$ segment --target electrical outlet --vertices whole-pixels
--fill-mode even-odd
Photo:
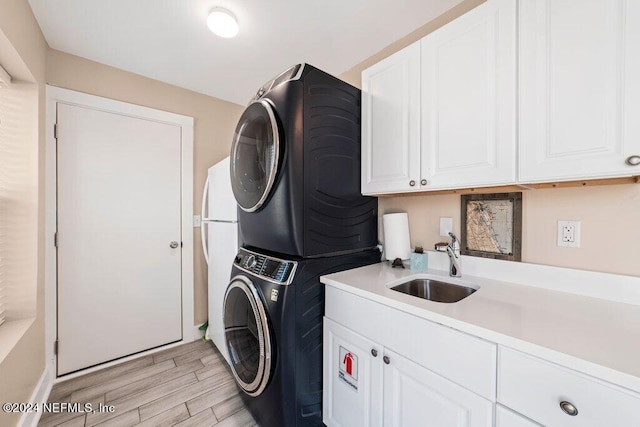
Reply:
[[[193,218],[193,227],[196,228],[201,227],[201,216],[199,215],[194,215]]]
[[[572,225],[564,225],[562,229],[562,241],[566,243],[574,243],[575,241],[575,227]]]
[[[559,219],[558,224],[557,241],[557,245],[561,247],[573,247],[580,248],[581,222],[579,221],[560,221]]]

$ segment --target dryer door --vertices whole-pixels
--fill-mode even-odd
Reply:
[[[225,295],[224,306],[224,319],[225,339],[230,360],[231,370],[237,382],[246,393],[252,396],[257,396],[263,391],[269,380],[271,368],[271,340],[265,308],[253,283],[246,276],[237,276],[232,279]]]
[[[280,137],[275,114],[272,105],[265,99],[251,103],[242,115],[235,130],[231,151],[231,177],[233,193],[238,204],[244,211],[251,212],[258,211],[268,197],[275,180],[278,168]]]

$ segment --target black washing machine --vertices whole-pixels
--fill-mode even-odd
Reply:
[[[360,137],[361,94],[360,90],[308,64],[301,64],[292,67],[267,83],[259,90],[242,115],[236,128],[231,150],[231,178],[233,191],[239,206],[238,215],[240,239],[244,246],[265,249],[290,256],[311,257],[353,252],[377,246],[377,198],[362,196],[360,185],[361,158]]]
[[[294,259],[284,260],[268,254],[240,249],[234,261],[231,279],[224,299],[224,325],[226,342],[230,357],[231,368],[241,392],[244,402],[261,427],[322,426],[322,320],[324,312],[324,286],[318,281],[321,275],[372,264],[380,261],[380,252],[376,249],[345,255],[311,259]]]

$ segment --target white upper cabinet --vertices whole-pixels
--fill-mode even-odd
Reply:
[[[515,183],[516,179],[516,2],[512,0],[490,0],[425,37],[421,42],[421,116],[421,177],[423,190],[476,186],[488,186]]]
[[[362,163],[361,190],[365,194],[413,191],[419,189],[420,165],[420,43],[415,43],[376,64],[362,73]]]
[[[362,193],[367,194],[394,193],[589,179],[640,175],[640,35],[640,0],[489,0],[469,12],[363,72],[362,163]]]
[[[515,183],[516,179],[516,2],[512,0],[489,0],[414,44],[376,64],[362,73],[362,193],[367,194],[392,193]]]
[[[636,0],[524,0],[519,2],[520,10],[519,68],[520,78],[519,140],[520,148],[520,182],[532,182],[632,175],[640,174],[640,166],[631,166],[624,162],[631,156],[640,156],[640,3]]]

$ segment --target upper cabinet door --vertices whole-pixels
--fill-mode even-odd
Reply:
[[[427,183],[422,190],[475,186],[484,186],[516,183],[516,33],[517,13],[515,0],[490,0],[422,39],[421,43],[422,55],[421,79],[422,87],[421,103],[422,113],[422,162],[421,179],[426,179]]]
[[[415,43],[376,64],[362,73],[362,168],[361,186],[363,194],[389,193],[419,190],[420,161],[420,44]]]
[[[636,0],[524,0],[519,2],[520,10],[520,118],[520,181],[527,182],[621,176],[640,174],[640,166],[626,165],[625,160],[631,156],[640,156],[640,3]]]

